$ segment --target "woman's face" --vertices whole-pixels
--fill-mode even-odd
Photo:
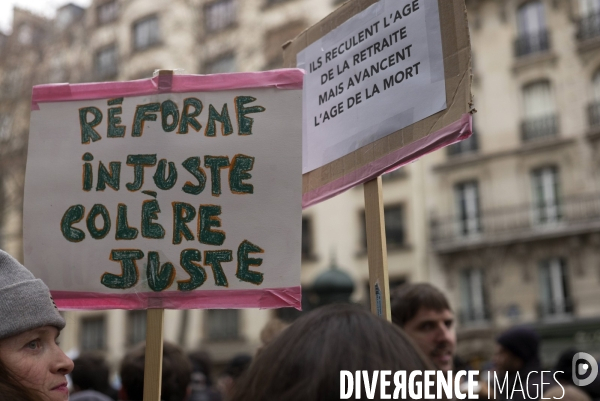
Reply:
[[[6,366],[20,381],[24,386],[36,390],[46,396],[51,401],[66,401],[69,397],[66,375],[73,370],[73,363],[58,346],[57,339],[59,333],[58,329],[52,326],[44,326],[4,339],[0,340],[0,358]]]

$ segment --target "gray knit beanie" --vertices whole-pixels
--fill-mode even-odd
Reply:
[[[40,279],[36,279],[33,274],[7,253],[0,249],[0,340],[32,329],[49,325],[62,330],[65,325],[65,321],[58,311],[52,299],[48,288]]]

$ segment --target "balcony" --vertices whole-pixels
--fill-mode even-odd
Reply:
[[[574,315],[575,307],[573,300],[569,298],[565,298],[561,304],[554,303],[550,303],[540,302],[537,306],[538,318],[542,320],[560,320],[567,319]]]
[[[449,157],[453,157],[466,154],[471,154],[477,152],[479,148],[477,133],[474,131],[470,137],[466,139],[454,144],[447,147],[447,153]]]
[[[558,118],[554,113],[543,117],[529,118],[523,121],[521,125],[521,137],[523,142],[526,142],[556,137],[558,133]]]
[[[560,237],[582,233],[600,231],[600,194],[587,194],[561,199],[558,204],[541,206],[530,204],[485,210],[480,213],[479,230],[476,234],[466,233],[461,229],[463,222],[456,216],[450,216],[431,220],[431,238],[434,249],[439,253],[448,253],[494,245],[498,245]]]
[[[488,308],[485,308],[477,310],[473,307],[469,308],[464,308],[459,311],[458,315],[461,325],[466,326],[485,326],[491,322],[491,314]]]
[[[599,128],[600,126],[600,101],[595,101],[597,102],[593,102],[588,105],[588,119],[589,127],[592,128]]]
[[[514,44],[515,56],[518,58],[534,54],[548,51],[550,48],[550,42],[548,30],[542,30],[536,33],[525,33],[517,37]]]
[[[600,36],[600,13],[595,13],[581,18],[578,22],[577,40],[581,41],[585,41],[590,39],[595,38]]]

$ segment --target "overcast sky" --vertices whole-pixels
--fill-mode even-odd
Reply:
[[[0,0],[0,31],[7,33],[11,31],[12,23],[13,6],[17,6],[37,13],[44,16],[53,17],[57,8],[68,3],[73,3],[85,7],[91,3],[91,0],[12,0]]]

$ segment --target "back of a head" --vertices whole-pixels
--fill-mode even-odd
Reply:
[[[393,323],[403,327],[409,321],[416,316],[421,307],[438,311],[451,310],[450,305],[445,295],[438,289],[432,285],[427,283],[417,283],[415,284],[404,284],[393,291],[391,295],[391,313]]]
[[[359,307],[345,304],[323,306],[299,319],[284,331],[257,356],[247,373],[238,384],[231,401],[249,400],[258,401],[282,400],[291,401],[328,401],[340,398],[340,371],[375,370],[407,371],[433,369],[399,328]]]
[[[534,369],[539,362],[539,346],[540,340],[538,335],[532,328],[525,326],[515,326],[504,331],[497,339],[498,343],[522,360],[526,369],[529,368]]]
[[[100,392],[105,392],[109,386],[109,370],[104,358],[100,355],[93,353],[87,353],[81,355],[73,361],[74,363],[74,368],[71,374],[73,385],[79,390],[94,390]]]
[[[242,376],[242,374],[246,372],[252,361],[252,356],[245,354],[238,354],[231,359],[228,363],[224,370],[223,374],[229,376],[235,380]]]
[[[161,399],[164,401],[184,401],[186,397],[191,378],[191,363],[184,353],[181,348],[171,343],[165,342],[163,346],[163,363],[162,376]],[[144,374],[145,354],[145,343],[142,343],[126,354],[121,364],[120,373],[123,389],[130,401],[143,401]]]
[[[192,371],[195,373],[201,373],[204,377],[206,385],[211,386],[212,384],[212,375],[211,377],[212,369],[212,362],[210,356],[207,352],[198,350],[192,352],[187,355],[192,365]]]

